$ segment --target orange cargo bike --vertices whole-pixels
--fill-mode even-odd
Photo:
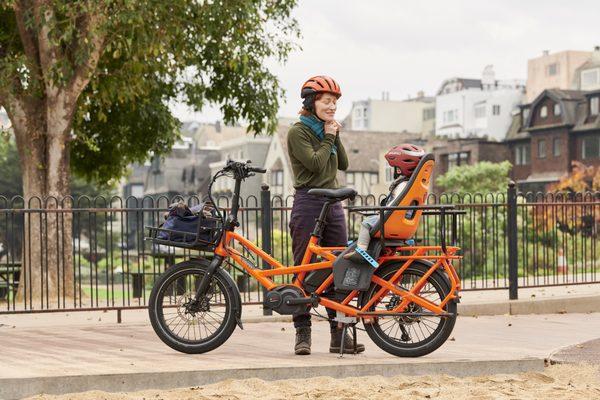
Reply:
[[[147,239],[159,244],[209,252],[211,257],[193,257],[171,267],[156,280],[149,298],[149,315],[153,328],[162,341],[172,348],[185,353],[204,353],[219,347],[229,338],[237,325],[241,328],[242,303],[238,288],[223,266],[233,263],[258,281],[266,290],[264,306],[282,314],[295,314],[320,305],[337,311],[337,321],[345,328],[352,328],[356,339],[356,324],[361,321],[369,337],[384,351],[400,357],[418,357],[434,351],[447,340],[455,324],[461,282],[451,262],[459,258],[459,248],[445,244],[445,218],[449,215],[455,218],[461,212],[450,206],[423,206],[434,162],[432,155],[427,155],[421,160],[396,203],[386,207],[349,207],[350,212],[380,214],[380,223],[373,228],[369,254],[373,255],[371,263],[353,264],[341,256],[355,247],[355,243],[342,247],[321,247],[318,241],[327,223],[326,216],[331,203],[355,198],[356,192],[352,189],[312,189],[309,193],[323,197],[325,201],[300,266],[285,266],[237,232],[240,187],[244,179],[256,173],[265,173],[264,169],[252,167],[249,162],[229,161],[224,169],[215,174],[209,187],[209,200],[214,204],[211,194],[212,185],[218,177],[229,176],[235,179],[235,188],[230,211],[225,219],[218,207],[211,223],[199,224],[197,233],[187,233],[151,227]],[[411,243],[422,214],[440,214],[440,246],[419,246]],[[271,269],[259,269],[254,257],[267,263]],[[235,242],[254,256],[247,257],[234,247]],[[293,275],[292,284],[281,284],[283,275]]]

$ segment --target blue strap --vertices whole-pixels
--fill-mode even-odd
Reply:
[[[379,265],[376,260],[373,259],[367,252],[363,250],[356,246],[355,251],[363,257],[372,267],[377,268],[378,268]]]

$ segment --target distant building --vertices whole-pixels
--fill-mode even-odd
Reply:
[[[596,46],[593,52],[587,60],[587,61],[577,68],[574,75],[573,89],[588,91],[593,91],[600,90],[600,46]]]
[[[425,96],[423,92],[419,92],[417,97],[401,101],[389,99],[389,93],[384,93],[381,100],[370,99],[353,102],[351,112],[344,122],[345,129],[356,131],[391,132],[405,132],[418,133],[424,136],[430,135],[432,122],[435,117],[435,98]]]
[[[548,89],[542,92],[531,104],[523,105],[519,113],[515,113],[506,141],[510,151],[510,159],[513,164],[512,177],[522,191],[546,191],[549,186],[571,171],[573,161],[579,161],[586,165],[600,166],[600,90],[590,92],[571,90]]]
[[[497,163],[509,159],[509,151],[505,143],[480,138],[448,139],[439,138],[430,144],[436,163],[432,180],[432,191],[438,193],[442,191],[442,188],[435,184],[435,179],[449,171],[452,167],[471,165],[484,161]],[[457,191],[460,188],[444,188],[443,190],[447,192]]]
[[[435,131],[436,135],[451,138],[485,138],[498,141],[503,140],[511,121],[511,113],[523,101],[524,84],[518,80],[496,80],[492,65],[485,68],[481,79],[452,78],[443,82],[437,94],[435,102]]]
[[[185,196],[198,196],[202,198],[207,194],[206,190],[210,179],[209,170],[209,164],[220,159],[222,155],[215,149],[197,149],[192,138],[183,136],[181,141],[174,145],[170,154],[162,157],[152,157],[144,181],[144,195],[156,198],[163,196],[169,199],[177,195]]]
[[[527,70],[526,103],[530,103],[537,98],[538,95],[547,89],[560,89],[564,90],[573,89],[580,89],[574,85],[574,77],[577,69],[584,63],[590,59],[591,53],[587,51],[575,51],[569,50],[551,54],[545,50],[541,56],[528,60]]]
[[[287,149],[287,134],[291,126],[299,120],[290,118],[290,119],[281,120],[277,130],[274,134],[266,155],[264,167],[267,169],[267,172],[263,177],[262,181],[270,186],[271,196],[280,196],[284,205],[286,197],[294,193],[293,184],[293,175]]]
[[[239,161],[244,161],[251,160],[253,166],[264,168],[266,156],[272,139],[272,136],[254,136],[250,134],[246,135],[220,143],[215,149],[219,151],[222,159],[209,164],[210,172],[210,176],[214,176],[216,172],[224,167],[228,159]],[[250,196],[254,196],[259,203],[260,197],[261,183],[263,180],[262,174],[257,174],[247,179],[246,179],[241,187],[240,195],[244,200]],[[231,196],[234,190],[235,182],[232,178],[223,177],[215,182],[213,189],[213,194],[223,196]]]

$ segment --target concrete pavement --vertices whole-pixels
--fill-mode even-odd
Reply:
[[[206,384],[230,378],[258,377],[264,379],[300,378],[323,375],[338,377],[365,375],[415,375],[441,373],[461,376],[495,373],[512,373],[528,370],[541,370],[547,357],[557,349],[596,338],[600,328],[600,314],[569,314],[479,317],[460,317],[450,340],[434,353],[417,359],[403,359],[392,356],[378,349],[363,332],[358,333],[367,350],[364,354],[340,358],[328,352],[328,325],[322,322],[314,323],[313,355],[305,357],[293,356],[294,329],[288,322],[246,324],[244,331],[237,329],[228,342],[213,352],[200,355],[188,355],[175,352],[163,344],[153,332],[142,312],[135,322],[116,323],[113,318],[75,320],[70,316],[55,314],[36,321],[30,316],[0,316],[0,339],[0,398],[16,398],[39,393],[67,393],[96,389],[108,391],[129,391],[152,388],[170,388]]]

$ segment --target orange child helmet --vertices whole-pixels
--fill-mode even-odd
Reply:
[[[402,175],[406,177],[410,177],[419,163],[421,159],[425,154],[425,152],[421,147],[411,144],[402,144],[392,148],[385,156],[390,166],[399,168]]]

